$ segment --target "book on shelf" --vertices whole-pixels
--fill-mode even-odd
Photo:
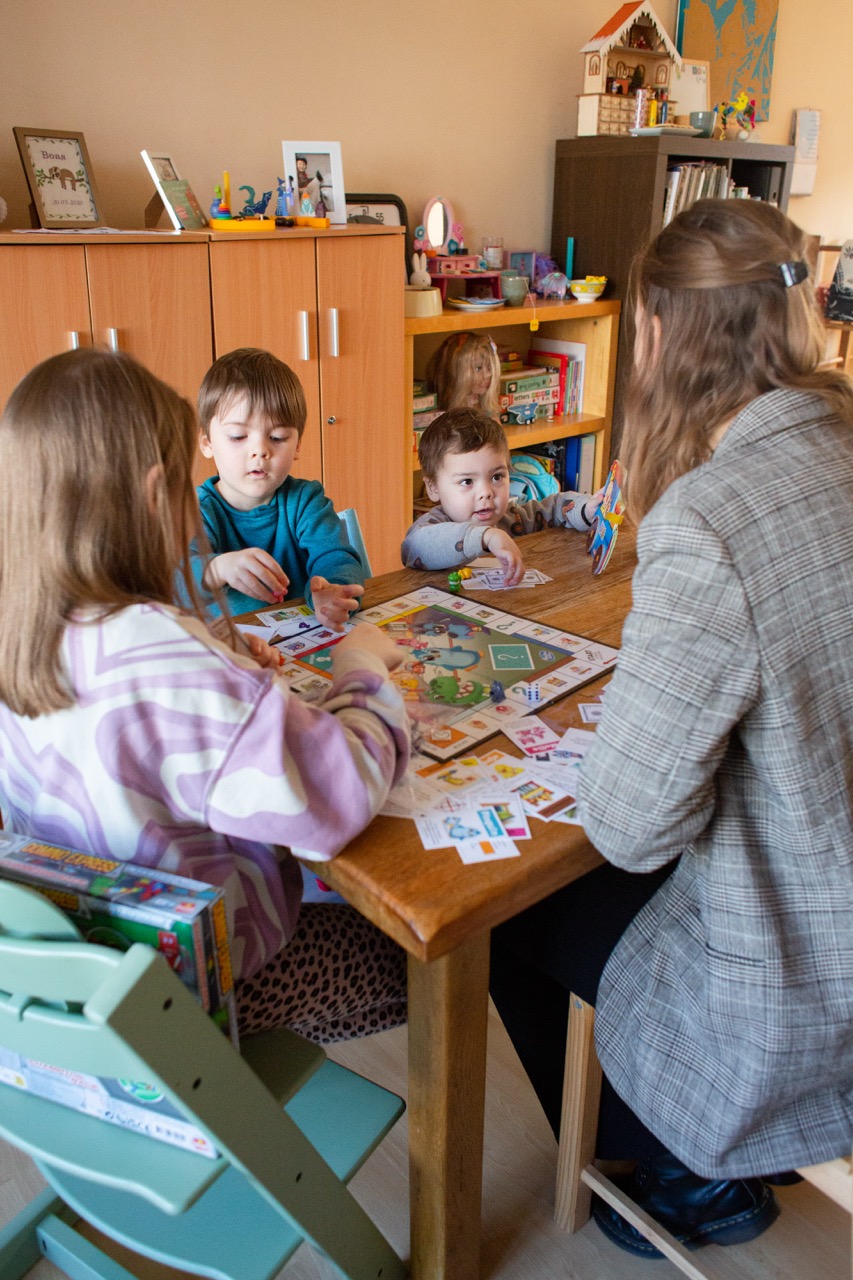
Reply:
[[[524,392],[544,387],[553,387],[559,385],[559,376],[556,370],[551,370],[544,366],[523,366],[521,369],[500,375],[500,383],[499,390],[500,394],[510,394],[518,392]]]
[[[576,491],[582,493],[592,493],[594,482],[596,437],[594,433],[589,433],[579,437],[579,452],[578,473]]]
[[[432,410],[437,408],[437,395],[435,392],[426,391],[413,393],[413,412],[416,414]]]
[[[532,343],[528,358],[537,362],[559,370],[561,375],[559,409],[562,414],[571,414],[583,412],[583,388],[586,347],[585,343],[543,337]]]
[[[528,390],[521,390],[508,394],[500,394],[499,403],[502,408],[514,405],[541,404],[558,405],[560,400],[559,385],[554,385]]]

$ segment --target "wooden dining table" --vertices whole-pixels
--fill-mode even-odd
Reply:
[[[520,842],[521,857],[464,866],[453,848],[425,852],[413,821],[380,815],[332,861],[315,867],[324,880],[408,952],[408,1105],[411,1226],[411,1273],[414,1280],[479,1280],[481,1207],[490,929],[591,870],[603,861],[579,826],[531,819],[531,839]],[[466,593],[472,600],[617,647],[630,603],[636,544],[630,527],[623,525],[605,573],[593,577],[585,537],[564,529],[543,531],[523,538],[524,565],[543,571],[552,580],[530,589]],[[426,584],[447,589],[447,573],[401,570],[368,581],[363,607],[382,603]],[[578,711],[609,679],[606,675],[538,713],[554,727],[587,727]],[[497,746],[516,756],[519,750],[500,734],[477,746],[478,752]]]

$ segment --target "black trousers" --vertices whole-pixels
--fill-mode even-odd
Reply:
[[[559,1129],[570,991],[594,1006],[596,1002],[599,980],[609,955],[631,921],[666,880],[676,864],[671,864],[649,875],[629,874],[607,863],[495,929],[492,934],[490,991],[504,1024],[556,1135]],[[667,1153],[665,1148],[617,1095],[605,1076],[603,1082],[596,1155],[603,1159],[644,1159]]]

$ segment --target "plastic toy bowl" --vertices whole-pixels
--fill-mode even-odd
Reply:
[[[577,301],[583,303],[590,303],[600,297],[603,292],[607,282],[606,277],[588,277],[584,279],[575,279],[570,282],[570,289],[572,294]]]

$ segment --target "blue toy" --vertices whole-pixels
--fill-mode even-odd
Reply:
[[[272,195],[272,191],[266,191],[259,200],[255,200],[255,191],[253,187],[244,185],[239,187],[239,191],[247,193],[243,210],[241,212],[243,217],[249,217],[254,216],[263,217],[268,204]]]

